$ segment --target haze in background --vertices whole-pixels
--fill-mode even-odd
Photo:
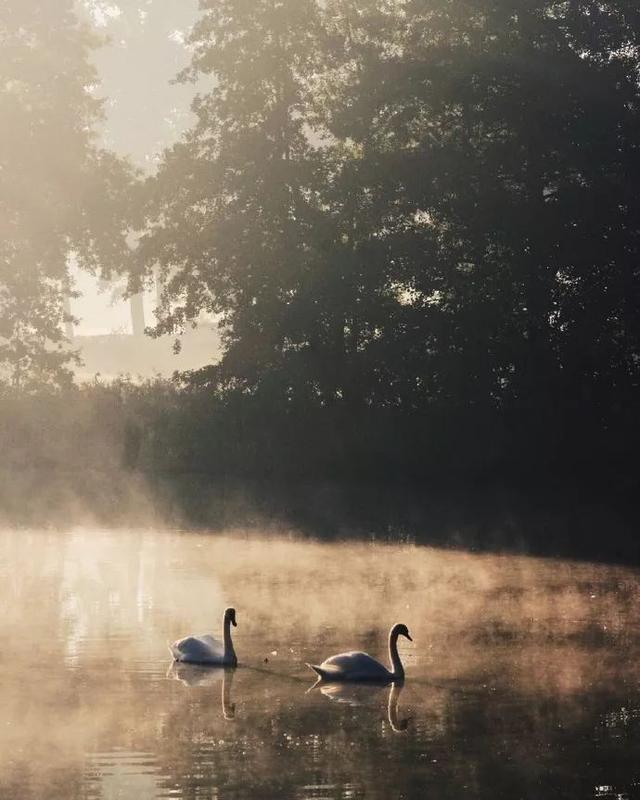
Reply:
[[[194,87],[174,83],[175,76],[188,64],[190,56],[184,42],[198,12],[198,0],[182,0],[178,4],[149,0],[110,2],[83,0],[79,10],[100,36],[105,37],[105,45],[92,55],[101,81],[95,92],[104,99],[105,118],[99,130],[104,146],[131,161],[145,173],[152,173],[163,150],[175,142],[192,121],[190,107]],[[74,326],[75,346],[80,348],[84,363],[75,372],[80,379],[90,379],[98,372],[104,379],[126,374],[150,377],[203,366],[214,358],[218,345],[217,332],[210,322],[201,331],[189,330],[183,339],[180,353],[174,353],[174,337],[167,336],[156,340],[134,336],[130,299],[122,297],[127,285],[124,279],[108,284],[71,264],[71,274],[79,297],[70,299],[70,310],[79,322]],[[156,293],[153,288],[144,292],[141,301],[146,326],[155,324]]]

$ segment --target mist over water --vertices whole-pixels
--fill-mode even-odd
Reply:
[[[39,530],[0,532],[1,683],[0,796],[22,798],[263,798],[424,797],[427,792],[439,797],[638,797],[640,734],[640,593],[635,569],[515,556],[475,555],[414,546],[318,542],[235,531],[222,535],[81,529],[64,533]],[[389,687],[331,687],[309,691],[315,680],[305,665],[344,649],[363,649],[385,661],[387,629],[397,620],[407,623],[415,642],[400,645],[407,676],[405,687],[391,695]],[[166,642],[186,633],[220,633],[222,612],[227,604],[236,606],[239,621],[233,637],[241,666],[234,672],[172,664]]]

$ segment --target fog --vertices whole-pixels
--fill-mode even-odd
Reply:
[[[96,92],[105,101],[103,118],[96,128],[104,145],[149,174],[155,171],[163,150],[177,141],[193,121],[190,109],[193,90],[176,84],[174,78],[188,63],[187,35],[197,16],[197,1],[191,0],[173,5],[148,3],[138,9],[90,0],[83,0],[78,11],[102,38],[102,46],[92,54],[100,84]],[[81,353],[82,363],[75,372],[78,380],[91,381],[97,374],[104,380],[126,375],[138,380],[171,375],[176,371],[200,368],[216,359],[219,345],[210,320],[203,319],[203,333],[189,332],[179,354],[174,353],[174,336],[151,339],[135,328],[131,300],[126,296],[127,282],[122,277],[104,281],[72,266],[71,275],[76,296],[70,299],[70,311],[75,319],[73,345]],[[143,321],[150,327],[156,323],[157,290],[152,284],[142,294]]]
[[[184,794],[197,774],[201,792],[222,791],[224,796],[256,796],[274,781],[291,797],[296,784],[334,782],[329,796],[339,796],[351,784],[382,798],[395,780],[408,796],[419,797],[418,775],[442,788],[461,785],[476,773],[470,796],[489,796],[477,779],[488,763],[491,748],[511,747],[515,779],[495,764],[494,797],[510,786],[527,784],[541,764],[530,749],[548,741],[544,768],[563,796],[598,775],[585,761],[600,758],[610,730],[635,730],[640,634],[637,623],[640,598],[636,572],[625,568],[511,556],[473,555],[412,546],[322,543],[234,530],[222,535],[86,529],[64,533],[4,531],[0,536],[2,580],[2,703],[5,710],[0,743],[0,787],[25,799],[35,797],[133,796],[137,786],[145,797],[161,797],[171,787]],[[388,690],[308,692],[315,678],[304,664],[346,647],[363,648],[386,661],[386,631],[396,620],[406,622],[415,641],[400,648],[408,679],[389,723]],[[223,609],[234,603],[239,621],[233,637],[241,666],[231,680],[215,670],[207,680],[194,668],[171,669],[166,641],[189,632],[219,632]],[[383,747],[389,760],[389,776],[376,786],[374,761]],[[233,762],[241,748],[251,760],[250,783]],[[281,772],[281,747],[294,749],[291,771]],[[575,778],[567,778],[577,757],[585,757]],[[398,745],[384,742],[397,735],[409,737]],[[586,741],[580,738],[585,724],[593,726]],[[441,767],[436,766],[443,752],[449,753]]]

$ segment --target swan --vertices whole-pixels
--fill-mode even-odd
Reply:
[[[195,636],[189,636],[178,640],[168,646],[174,659],[181,662],[210,665],[237,666],[237,657],[232,643],[230,625],[237,626],[235,608],[227,608],[224,613],[223,622],[223,643],[209,635]]]
[[[403,636],[413,642],[406,625],[397,622],[391,629],[389,635],[389,652],[392,669],[390,670],[366,653],[354,651],[334,655],[328,658],[320,665],[306,664],[316,672],[320,680],[331,681],[379,681],[384,682],[404,680],[404,669],[398,653],[397,642],[399,636]]]

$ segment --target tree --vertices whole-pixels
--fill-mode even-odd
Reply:
[[[159,174],[148,186],[150,228],[140,247],[140,262],[147,275],[160,263],[167,280],[159,331],[179,329],[205,310],[220,316],[226,333],[226,351],[221,363],[197,377],[224,396],[237,392],[254,399],[271,423],[280,408],[339,408],[347,430],[374,438],[386,429],[385,453],[391,450],[399,422],[408,433],[404,449],[423,458],[418,442],[449,457],[454,469],[458,450],[541,464],[563,452],[585,454],[580,439],[600,447],[628,428],[640,385],[640,271],[637,263],[639,224],[640,14],[631,2],[532,0],[443,0],[288,2],[205,2],[203,17],[194,29],[191,77],[212,76],[213,87],[195,100],[196,126],[166,156]]]
[[[380,337],[381,361],[395,374],[399,398],[418,397],[424,408],[439,405],[473,419],[480,408],[500,410],[534,449],[556,440],[577,415],[577,436],[606,432],[622,396],[638,389],[639,343],[638,194],[640,99],[638,89],[640,15],[633,3],[564,2],[519,0],[443,3],[433,0],[412,0],[396,5],[395,25],[384,27],[372,2],[339,3],[346,40],[360,65],[344,86],[331,120],[335,135],[352,140],[361,154],[358,180],[369,192],[377,221],[369,213],[365,224],[378,232],[378,248],[391,254],[388,286],[397,292],[398,304]]]
[[[68,380],[71,354],[65,342],[63,323],[65,298],[71,290],[66,263],[72,251],[86,268],[107,270],[124,261],[126,250],[121,233],[126,213],[119,200],[131,177],[123,163],[96,147],[92,127],[100,116],[100,103],[93,93],[96,77],[87,57],[97,42],[77,21],[71,2],[22,3],[6,0],[0,3],[1,71],[0,112],[3,122],[0,132],[0,368],[3,378],[19,388]]]
[[[323,208],[319,195],[324,166],[312,143],[308,127],[310,86],[315,73],[319,33],[317,5],[311,0],[261,0],[249,3],[240,0],[204,1],[202,17],[195,26],[189,42],[194,51],[191,67],[182,76],[184,80],[209,78],[210,90],[197,96],[193,106],[198,121],[180,143],[167,152],[157,177],[149,182],[149,230],[138,251],[148,278],[159,263],[166,286],[164,309],[157,332],[176,331],[205,311],[220,316],[225,333],[226,350],[222,363],[205,374],[218,385],[254,391],[259,387],[280,397],[314,391],[308,372],[313,372],[312,337],[308,331],[319,321],[308,281],[315,278],[320,257],[318,241],[324,230]]]

